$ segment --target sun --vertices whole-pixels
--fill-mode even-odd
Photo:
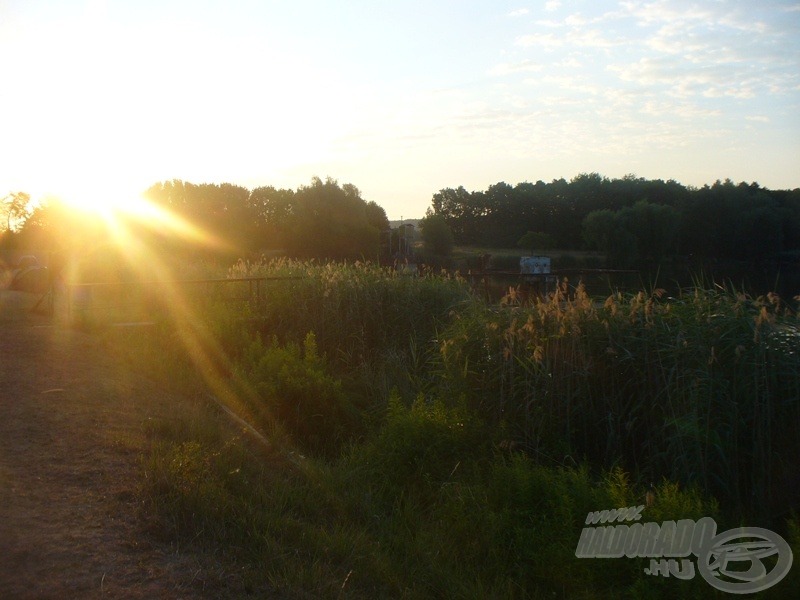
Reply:
[[[200,228],[189,219],[171,211],[166,207],[150,200],[142,193],[116,193],[84,188],[79,191],[59,194],[58,199],[62,204],[83,217],[86,222],[101,222],[113,241],[120,245],[133,246],[142,241],[135,239],[139,232],[146,230],[158,231],[173,238],[203,246],[221,248],[227,246],[224,242]]]
[[[97,216],[107,219],[123,216],[130,216],[137,217],[146,215],[153,212],[152,204],[142,194],[130,193],[110,193],[97,190],[84,189],[77,192],[68,192],[58,195],[59,199],[66,205],[75,210],[93,216]]]

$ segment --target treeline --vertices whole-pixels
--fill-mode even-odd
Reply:
[[[156,183],[143,194],[148,200],[202,235],[182,237],[180,227],[168,227],[153,214],[143,219],[130,219],[125,227],[135,230],[136,238],[166,251],[229,255],[235,258],[269,249],[279,249],[291,257],[339,260],[376,259],[388,244],[389,223],[383,207],[363,199],[358,188],[351,184],[340,185],[336,180],[314,178],[309,185],[294,190],[260,186],[252,190],[233,184],[195,184],[178,180]],[[26,214],[16,204],[6,203],[8,227],[0,235],[0,246],[7,250],[34,249],[41,252],[62,250],[98,241],[110,232],[99,215],[83,214],[54,199]]]
[[[618,179],[609,179],[593,173],[579,175],[568,182],[562,178],[551,182],[521,183],[514,186],[500,182],[483,191],[468,192],[464,187],[444,189],[434,195],[428,213],[442,216],[452,230],[457,244],[514,248],[527,232],[540,232],[549,236],[556,247],[564,249],[597,249],[606,253],[612,264],[659,261],[666,257],[677,255],[716,259],[749,260],[775,259],[800,252],[800,190],[770,190],[755,183],[734,183],[730,180],[699,188],[686,187],[676,181],[650,180],[628,176]]]
[[[639,266],[658,263],[675,255],[699,260],[796,261],[800,256],[800,190],[770,190],[753,183],[718,182],[698,188],[687,187],[675,181],[651,180],[629,176],[612,180],[595,173],[544,183],[494,184],[484,191],[468,191],[463,187],[444,189],[434,194],[424,225],[447,225],[456,244],[500,248],[532,248],[521,240],[546,239],[550,248],[602,251],[611,266]],[[195,184],[178,180],[156,183],[144,193],[149,200],[184,219],[220,242],[233,257],[278,248],[290,257],[340,260],[385,257],[398,244],[392,244],[386,212],[377,203],[363,199],[358,188],[351,184],[340,185],[336,180],[314,178],[309,185],[292,190],[265,186],[250,190],[234,184]],[[84,216],[77,223],[69,208],[52,203],[24,215],[24,195],[14,194],[3,201],[5,231],[0,236],[0,249],[65,247],[70,237],[93,238]],[[146,222],[139,232],[173,249],[178,247],[174,236],[158,232],[158,223],[151,223],[153,231],[145,232]],[[433,237],[450,247],[449,231]],[[438,244],[426,243],[435,253],[443,253]]]
[[[269,248],[280,248],[289,256],[300,258],[322,258],[336,260],[368,258],[373,259],[380,254],[383,240],[390,226],[384,209],[372,201],[365,201],[357,187],[351,184],[340,185],[333,179],[313,178],[311,184],[294,190],[263,186],[252,190],[232,184],[194,184],[177,180],[155,184],[144,193],[147,198],[222,240],[241,253],[256,252]]]

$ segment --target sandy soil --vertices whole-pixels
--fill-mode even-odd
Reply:
[[[167,395],[154,384],[129,372],[102,348],[96,337],[51,324],[46,318],[29,315],[25,309],[37,298],[0,290],[0,598],[209,598],[227,595],[225,569],[206,556],[173,547],[148,532],[138,496],[141,472],[140,460],[147,443],[144,426],[149,418],[175,414],[176,404],[187,400]]]

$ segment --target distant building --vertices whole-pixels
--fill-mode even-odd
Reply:
[[[417,229],[413,223],[405,223],[401,222],[397,228],[392,230],[391,243],[391,255],[396,259],[408,259],[412,257],[414,252],[414,245],[417,240]]]

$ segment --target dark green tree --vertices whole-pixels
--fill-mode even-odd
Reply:
[[[438,257],[449,257],[452,253],[454,242],[453,232],[444,217],[440,215],[429,213],[425,218],[420,221],[420,225],[422,238],[426,251]]]
[[[609,209],[602,209],[590,212],[583,220],[583,237],[589,248],[593,248],[605,253],[609,252],[617,224],[616,221],[616,213]]]
[[[373,200],[366,203],[367,220],[370,224],[381,232],[385,232],[391,229],[389,220],[384,209],[375,202]]]
[[[543,232],[537,232],[529,231],[518,240],[517,245],[519,247],[528,250],[531,255],[535,255],[537,250],[544,252],[546,252],[553,247],[553,239],[551,235]]]
[[[628,232],[636,241],[636,252],[632,262],[643,261],[647,263],[657,263],[675,253],[677,248],[679,221],[680,217],[677,210],[669,206],[653,204],[642,199],[633,206],[622,209],[618,214],[620,228]]]
[[[257,237],[261,248],[282,248],[285,242],[284,236],[289,224],[289,220],[294,211],[295,195],[294,191],[290,189],[277,189],[271,186],[262,186],[252,190],[248,202],[255,215],[258,226]]]
[[[380,249],[380,230],[370,222],[368,215],[370,212],[358,189],[352,184],[339,185],[336,180],[329,178],[324,181],[314,177],[310,186],[300,187],[294,195],[291,214],[287,220],[287,227],[284,233],[285,247],[288,254],[295,257],[340,260],[377,259]]]

